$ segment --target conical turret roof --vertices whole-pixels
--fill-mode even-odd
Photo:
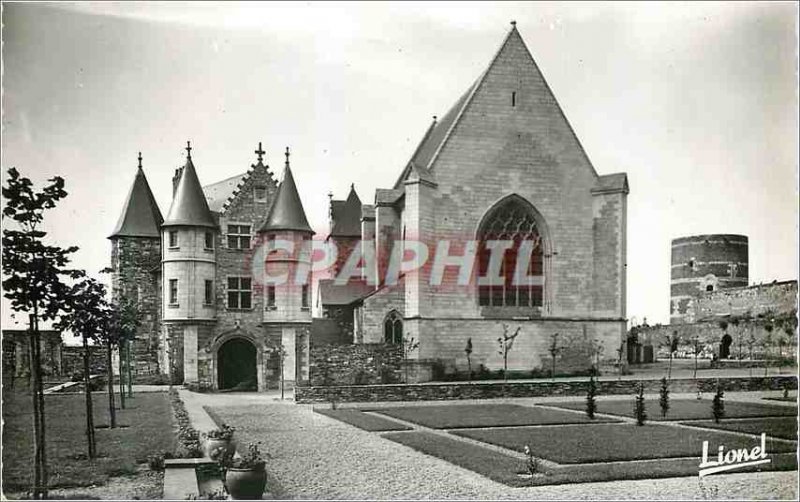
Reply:
[[[287,157],[283,178],[279,186],[273,203],[270,209],[268,217],[265,223],[261,229],[262,232],[270,231],[287,230],[303,232],[314,233],[307,220],[296,186],[289,164],[289,152],[287,147],[286,156]]]
[[[163,222],[163,218],[142,169],[140,152],[139,157],[139,164],[135,178],[127,197],[123,210],[113,232],[108,238],[112,239],[122,237],[160,237],[160,226]]]
[[[361,237],[361,201],[356,192],[354,187],[351,183],[351,187],[347,200],[339,203],[333,210],[333,227],[330,234],[333,237]]]
[[[167,217],[162,226],[195,226],[216,227],[205,196],[199,181],[190,155],[191,147],[187,145],[187,159],[184,167]]]

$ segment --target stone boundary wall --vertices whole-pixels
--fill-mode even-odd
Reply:
[[[337,386],[362,385],[394,383],[402,381],[401,366],[403,358],[401,345],[377,344],[327,345],[311,348],[309,362],[309,381],[312,386]]]
[[[295,401],[300,404],[338,402],[416,401],[505,398],[524,397],[585,396],[589,380],[555,382],[491,382],[418,384],[323,386],[295,387]],[[699,391],[707,393],[715,392],[718,381],[725,392],[798,389],[798,381],[796,376],[773,376],[764,378],[750,377],[684,379],[672,379],[669,390],[673,393],[693,393]],[[598,395],[633,395],[639,380],[598,380],[597,385]],[[646,393],[657,393],[660,387],[660,380],[645,380],[644,384]]]

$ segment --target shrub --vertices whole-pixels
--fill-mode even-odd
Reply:
[[[233,436],[234,431],[235,433],[235,428],[223,423],[221,426],[208,432],[203,435],[206,437],[211,439],[230,440]]]
[[[595,398],[596,394],[597,388],[594,376],[590,376],[586,401],[586,414],[590,419],[594,419],[597,407]]]
[[[174,456],[171,452],[161,451],[154,454],[149,455],[147,458],[148,467],[154,471],[163,471],[165,467],[165,459],[170,459],[174,457]]]
[[[638,388],[638,393],[635,399],[634,409],[634,413],[636,420],[638,426],[643,426],[647,418],[647,414],[645,408],[644,387],[642,383],[639,383]]]
[[[667,377],[662,377],[661,382],[660,394],[659,403],[661,411],[662,418],[666,416],[670,407],[669,402],[669,383],[666,378]]]
[[[539,470],[539,460],[535,457],[534,457],[531,449],[529,445],[525,445],[524,450],[526,457],[526,469],[531,476],[534,476]]]
[[[718,423],[720,419],[724,417],[725,412],[724,403],[724,393],[719,383],[714,397],[712,401],[712,412],[715,422]]]

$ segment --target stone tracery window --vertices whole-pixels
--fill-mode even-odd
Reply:
[[[386,317],[384,324],[384,341],[389,344],[402,344],[403,340],[403,331],[402,318],[398,312],[393,310]]]
[[[543,245],[541,233],[537,225],[533,210],[525,201],[518,197],[511,197],[495,208],[486,216],[478,234],[479,245],[478,251],[479,277],[495,276],[489,284],[478,284],[478,298],[480,306],[505,307],[541,307],[543,303],[543,285],[544,281],[543,264]],[[489,267],[492,249],[486,244],[491,241],[509,241],[514,244],[504,252],[499,274],[487,274]],[[528,240],[527,250],[532,249],[527,269],[519,271],[521,277],[515,280],[518,260],[522,265],[524,259],[522,244]],[[499,253],[502,249],[496,249],[494,253]]]

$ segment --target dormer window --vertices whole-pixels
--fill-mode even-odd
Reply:
[[[265,186],[254,186],[254,195],[255,201],[263,203],[267,202],[267,190]]]

